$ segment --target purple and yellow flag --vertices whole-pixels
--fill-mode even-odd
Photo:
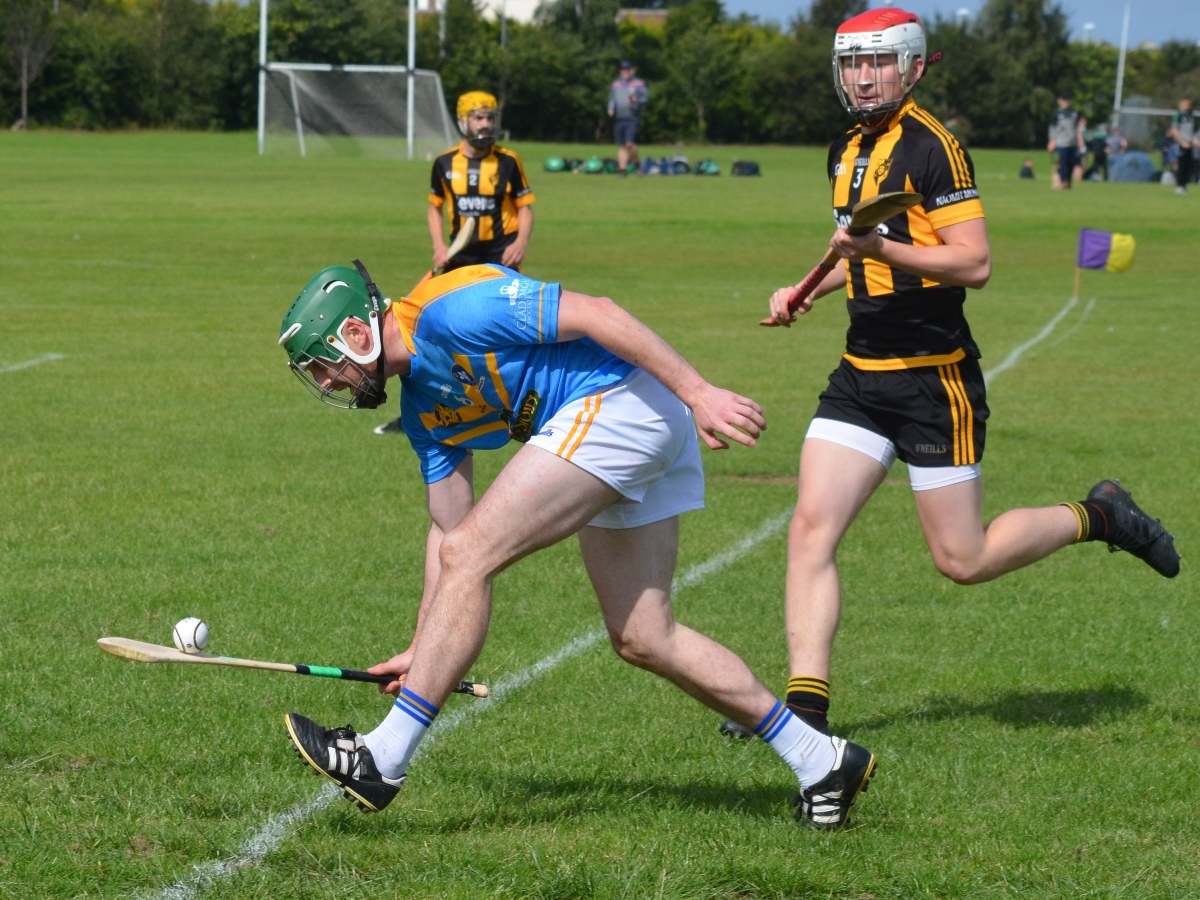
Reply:
[[[1077,268],[1101,269],[1111,272],[1122,272],[1131,269],[1135,248],[1135,241],[1132,235],[1105,232],[1088,229],[1080,229]]]

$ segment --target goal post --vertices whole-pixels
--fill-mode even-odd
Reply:
[[[258,153],[339,154],[379,157],[431,158],[458,141],[457,130],[446,105],[440,76],[436,71],[417,69],[412,65],[415,55],[414,3],[410,2],[409,65],[336,64],[267,61],[267,0],[260,0]]]
[[[403,66],[270,62],[264,68],[263,106],[260,115],[260,153],[297,153],[301,156],[329,154],[381,157],[431,158],[456,143],[455,128],[446,106],[439,74],[431,70],[409,70]]]

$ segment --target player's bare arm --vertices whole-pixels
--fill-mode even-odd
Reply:
[[[523,262],[532,232],[533,224],[533,211],[531,206],[527,205],[518,208],[517,212],[518,228],[517,237],[505,250],[502,257],[502,265],[509,267],[517,267]]]
[[[854,260],[871,259],[941,284],[978,289],[986,285],[991,273],[991,261],[985,219],[979,218],[938,229],[938,235],[944,243],[938,246],[918,247],[886,240],[877,232],[858,237],[851,235],[844,229],[839,229],[831,241],[830,247],[844,258]]]
[[[433,249],[432,262],[434,270],[439,270],[444,267],[447,261],[447,253],[448,247],[445,241],[443,232],[444,230],[442,209],[430,203],[427,208],[427,223]]]
[[[769,300],[770,313],[777,323],[786,327],[796,320],[796,316],[805,314],[810,310],[816,300],[833,292],[845,288],[846,274],[843,266],[836,266],[821,282],[808,297],[803,300],[792,315],[788,310],[788,305],[799,291],[803,280],[794,285],[778,289]]]
[[[702,438],[711,449],[726,449],[729,445],[717,435],[722,435],[746,446],[753,446],[766,424],[761,407],[754,400],[711,385],[661,337],[611,300],[564,290],[560,297],[558,335],[560,342],[588,337],[619,357],[648,371],[690,408]]]
[[[473,459],[469,454],[449,476],[426,486],[426,503],[431,519],[431,525],[427,536],[423,591],[413,639],[407,649],[389,660],[368,669],[371,674],[393,674],[399,676],[395,682],[380,686],[380,693],[397,694],[402,687],[413,657],[420,632],[434,594],[441,571],[440,554],[442,538],[461,522],[474,506],[473,471]]]

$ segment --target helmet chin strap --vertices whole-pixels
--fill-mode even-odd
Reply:
[[[375,362],[375,372],[367,377],[367,381],[355,389],[355,408],[374,409],[386,403],[387,397],[384,389],[387,378],[387,367],[385,345],[383,339],[383,303],[378,288],[371,278],[364,264],[359,259],[353,259],[353,264],[363,279],[379,325],[379,353]]]
[[[376,360],[374,373],[367,376],[367,381],[359,385],[355,391],[355,408],[374,409],[385,404],[387,400],[385,388],[387,378],[386,374],[387,364],[385,347],[381,339],[379,355]]]

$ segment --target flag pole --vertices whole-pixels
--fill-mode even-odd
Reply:
[[[1074,297],[1077,301],[1080,295],[1081,273],[1082,269],[1076,266],[1074,285]]]

